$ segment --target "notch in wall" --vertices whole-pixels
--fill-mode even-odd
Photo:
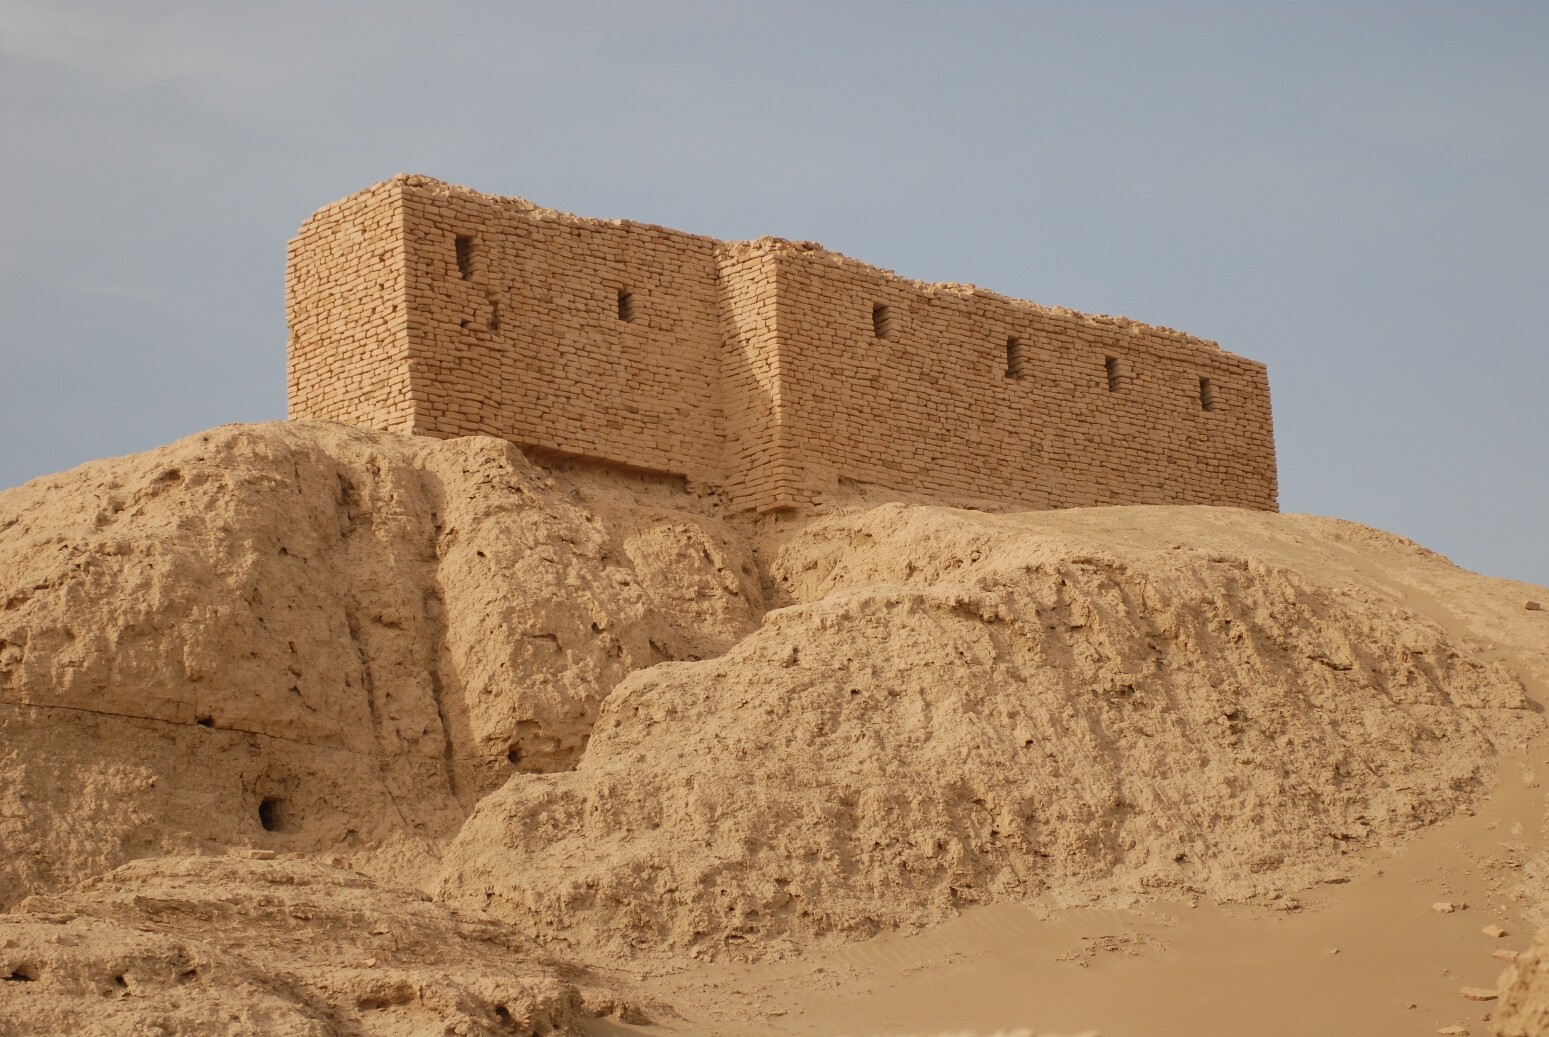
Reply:
[[[620,321],[632,322],[636,319],[637,307],[634,294],[627,289],[620,288],[617,293],[617,316]]]
[[[1122,386],[1122,378],[1119,361],[1116,356],[1108,355],[1105,359],[1105,369],[1108,392],[1118,392]]]
[[[1006,366],[1005,375],[1006,379],[1020,380],[1024,374],[1024,361],[1021,338],[1014,336],[1009,336],[1006,342]]]
[[[1199,380],[1199,400],[1202,411],[1213,411],[1216,407],[1216,399],[1213,384],[1210,378],[1201,376]]]
[[[885,340],[890,338],[893,330],[892,314],[890,306],[883,304],[874,304],[872,312],[873,333],[876,339]]]
[[[470,235],[457,235],[454,241],[456,264],[460,277],[464,280],[471,281],[473,277],[473,262],[474,238]]]
[[[494,287],[486,284],[483,288],[483,293],[489,306],[489,314],[486,326],[487,330],[492,333],[498,333],[501,327],[500,304],[500,295]]]
[[[286,814],[283,800],[271,797],[261,799],[258,808],[258,817],[262,829],[267,832],[280,832],[286,830]]]

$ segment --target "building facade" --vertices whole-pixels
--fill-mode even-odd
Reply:
[[[485,433],[545,454],[582,458],[717,485],[738,508],[771,510],[811,505],[847,485],[900,491],[953,504],[1040,508],[1124,504],[1210,504],[1276,510],[1277,482],[1268,382],[1264,366],[1182,332],[1012,299],[970,286],[916,283],[813,245],[776,239],[731,243],[634,222],[585,219],[415,176],[399,176],[319,210],[290,242],[287,273],[289,415],[441,438]]]

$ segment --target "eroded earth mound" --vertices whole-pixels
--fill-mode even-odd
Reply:
[[[603,697],[629,673],[666,659],[714,655],[755,627],[763,607],[748,548],[715,518],[640,506],[609,523],[509,446],[493,439],[429,440],[370,433],[326,423],[223,427],[147,454],[95,463],[0,494],[0,839],[26,851],[0,856],[0,902],[65,885],[136,857],[256,844],[274,849],[353,854],[394,881],[416,881],[477,799],[513,773],[571,767],[584,746]]]
[[[575,771],[516,779],[483,801],[448,850],[438,896],[483,906],[553,940],[593,952],[671,948],[756,955],[830,934],[858,936],[941,921],[960,906],[1053,892],[1072,899],[1165,892],[1231,899],[1273,894],[1339,874],[1348,849],[1388,843],[1467,804],[1493,782],[1489,761],[1539,727],[1516,677],[1503,665],[1469,651],[1425,615],[1359,585],[1330,584],[1312,564],[1263,557],[1265,541],[1311,533],[1307,520],[1238,515],[1219,521],[1205,509],[1111,509],[1088,529],[1076,513],[988,515],[892,505],[815,522],[785,540],[771,557],[774,580],[794,603],[768,614],[761,628],[717,660],[663,665],[631,675],[605,702],[587,752]],[[1219,534],[1200,547],[1146,534],[1153,525],[1176,537],[1183,520],[1248,524],[1238,544]]]
[[[1282,899],[1350,872],[1353,850],[1388,846],[1473,804],[1492,788],[1497,760],[1543,726],[1524,686],[1549,682],[1549,647],[1513,585],[1468,574],[1410,542],[1336,520],[1207,508],[1118,508],[1002,514],[836,499],[812,515],[726,516],[713,493],[672,480],[532,459],[495,439],[419,440],[315,422],[223,427],[146,454],[99,462],[0,494],[0,899],[23,907],[6,917],[7,1000],[47,1013],[89,996],[209,1027],[265,1024],[277,1032],[344,1033],[415,1010],[479,1029],[506,1012],[533,1033],[578,1025],[574,974],[524,941],[595,962],[665,968],[687,956],[760,958],[943,920],[965,905],[1038,897],[1047,905],[1147,898]],[[378,910],[484,955],[494,925],[510,938],[462,987],[429,994],[415,959],[361,943],[303,949]],[[196,961],[255,1013],[222,1023],[185,992],[182,964]],[[213,931],[218,918],[284,944],[268,964]],[[284,889],[310,918],[279,919],[258,888]],[[300,857],[275,863],[224,856],[232,847]]]

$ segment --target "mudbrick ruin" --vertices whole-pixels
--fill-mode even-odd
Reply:
[[[490,434],[541,454],[578,457],[718,486],[736,507],[765,511],[809,505],[845,487],[902,490],[947,503],[1045,508],[1129,504],[1210,504],[1276,510],[1278,482],[1265,366],[1178,331],[1013,299],[971,286],[914,282],[808,243],[771,238],[731,243],[645,224],[581,218],[405,174],[320,209],[290,242],[287,277],[289,415],[442,438]]]
[[[1549,1032],[1549,842],[1544,836],[1549,658],[1545,588],[1472,574],[1407,539],[1327,517],[1279,514],[1265,368],[1178,332],[1039,306],[962,286],[916,284],[801,242],[726,243],[637,224],[585,220],[415,177],[399,177],[321,210],[291,245],[289,287],[291,415],[326,420],[224,425],[143,454],[95,461],[0,494],[0,1034],[552,1037],[950,1033],[1441,1034],[1540,1037]],[[1157,501],[1234,507],[1071,507]]]

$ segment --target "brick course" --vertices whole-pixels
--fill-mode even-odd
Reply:
[[[1043,508],[1117,504],[1217,504],[1276,510],[1278,489],[1266,368],[1181,332],[1012,299],[971,286],[917,283],[809,244],[770,239],[732,243],[633,222],[585,219],[415,176],[400,176],[324,208],[307,221],[290,245],[287,278],[289,415],[439,437],[487,433],[544,453],[585,458],[721,486],[737,507],[766,510],[812,504],[846,484],[904,491],[947,502]]]

